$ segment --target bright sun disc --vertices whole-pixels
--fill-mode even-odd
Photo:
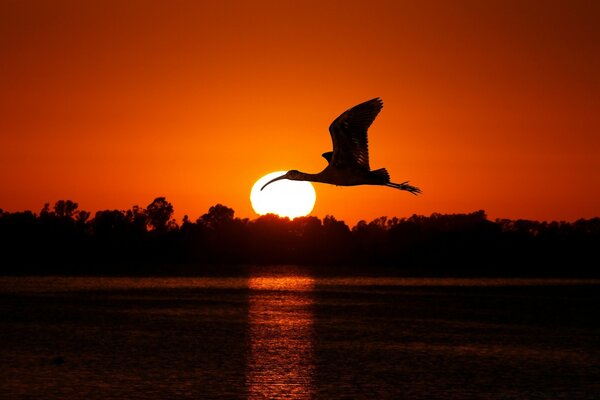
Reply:
[[[250,196],[252,206],[255,212],[260,215],[271,213],[284,217],[294,218],[308,215],[313,209],[316,199],[316,193],[311,183],[306,181],[293,181],[285,179],[274,182],[261,191],[261,187],[266,183],[271,180],[286,173],[286,171],[276,171],[268,174],[257,180],[252,188]]]

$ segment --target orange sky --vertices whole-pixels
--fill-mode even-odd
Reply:
[[[410,181],[424,190],[422,197],[384,187],[339,187],[317,184],[316,216],[334,215],[350,224],[384,215],[404,217],[414,214],[459,213],[484,209],[491,218],[570,220],[600,216],[600,2],[588,1],[308,1],[29,1],[7,0],[0,2],[0,208],[10,211],[40,210],[44,203],[69,198],[88,211],[148,205],[156,196],[165,196],[174,206],[179,220],[186,213],[194,220],[217,202],[233,207],[239,217],[255,218],[248,197],[254,181],[270,171],[293,169],[316,173],[326,166],[320,154],[332,148],[327,126],[345,109],[374,97],[382,97],[385,106],[369,131],[371,168],[387,167],[394,182]]]

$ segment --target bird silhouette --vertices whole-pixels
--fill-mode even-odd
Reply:
[[[333,151],[321,154],[327,160],[328,164],[324,170],[316,174],[305,173],[295,170],[290,170],[283,175],[275,178],[265,184],[261,189],[274,182],[282,179],[318,182],[342,186],[369,185],[381,185],[407,191],[415,195],[422,193],[419,188],[408,184],[408,180],[402,183],[391,182],[389,174],[385,168],[371,170],[369,165],[368,142],[367,131],[383,106],[381,98],[375,98],[357,105],[345,111],[334,120],[328,128],[333,142]]]

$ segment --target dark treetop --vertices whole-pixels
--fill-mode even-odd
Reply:
[[[232,208],[217,204],[193,222],[186,215],[180,225],[173,218],[173,205],[160,196],[144,208],[135,206],[128,210],[102,210],[92,214],[79,209],[76,202],[60,200],[51,208],[47,203],[40,212],[8,212],[0,210],[0,274],[154,274],[201,273],[203,266],[290,264],[310,265],[326,270],[335,266],[351,266],[368,271],[380,266],[399,274],[420,275],[453,275],[599,276],[600,218],[582,219],[572,222],[546,222],[499,219],[491,222],[481,210],[466,214],[433,214],[429,216],[413,215],[407,218],[381,217],[369,222],[361,221],[351,228],[331,215],[321,219],[310,216],[291,220],[270,214],[251,219],[236,218]]]

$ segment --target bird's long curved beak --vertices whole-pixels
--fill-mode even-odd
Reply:
[[[271,180],[264,185],[263,186],[260,190],[262,191],[265,187],[274,182],[282,179],[286,179],[286,174],[283,175],[278,177],[277,177]]]

